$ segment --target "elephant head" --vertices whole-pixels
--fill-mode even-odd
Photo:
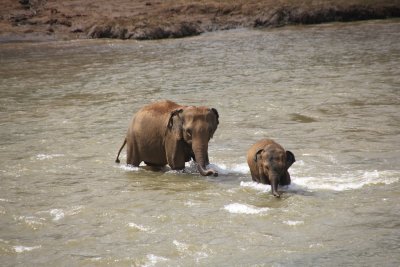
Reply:
[[[206,167],[209,163],[208,152],[208,144],[216,130],[219,123],[219,115],[216,109],[213,108],[189,106],[191,107],[186,107],[172,111],[168,123],[167,130],[168,134],[172,135],[175,142],[181,142],[184,148],[185,158],[191,157],[196,161],[198,170],[202,176],[206,176],[213,175],[218,177],[218,172],[213,169],[206,169]]]
[[[258,150],[255,155],[254,160],[256,163],[260,173],[265,175],[261,175],[261,182],[265,184],[271,184],[271,190],[273,195],[277,197],[281,197],[280,196],[277,190],[278,184],[282,185],[286,185],[290,184],[290,176],[288,172],[288,168],[295,162],[294,154],[290,151],[285,151],[278,143],[273,143],[268,145],[262,149]]]

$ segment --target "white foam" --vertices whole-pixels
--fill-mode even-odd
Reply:
[[[217,164],[210,164],[205,167],[208,168],[206,169],[211,168],[217,171],[220,175],[239,174],[248,174],[249,172],[248,166],[247,163],[239,164],[231,164],[227,165],[223,163],[219,163]],[[183,170],[171,170],[168,166],[163,170],[169,173],[185,173],[194,174],[198,173],[197,166],[196,162],[192,161],[185,163],[185,169]],[[121,164],[116,167],[126,171],[139,171],[140,169],[141,168],[130,165],[125,164]],[[142,163],[141,162],[140,166],[146,166],[146,164]]]
[[[189,200],[189,201],[184,202],[184,205],[188,207],[200,206],[200,204],[199,203],[195,203],[195,202]]]
[[[186,162],[185,165],[185,172],[190,173],[194,173],[198,172],[197,170],[197,166],[195,162],[192,160],[193,161]]]
[[[196,263],[200,263],[200,261],[209,257],[209,254],[203,250],[207,250],[207,246],[205,245],[203,245],[201,249],[203,251],[193,251],[194,247],[191,246],[185,243],[175,240],[173,240],[173,244],[175,245],[178,252],[183,255],[189,255],[195,258]]]
[[[359,170],[330,173],[327,173],[325,169],[321,171],[315,169],[315,166],[303,160],[299,159],[289,171],[291,175],[292,181],[291,185],[284,187],[280,187],[280,190],[323,190],[342,191],[359,189],[366,185],[383,184],[391,184],[400,181],[400,171],[394,170],[385,170],[381,171],[375,170]],[[247,163],[227,163],[217,162],[207,166],[207,168],[213,168],[221,175],[244,175],[251,180],[250,172]],[[251,182],[242,181],[239,186],[250,188],[262,192],[271,192],[271,186],[249,181]],[[174,171],[170,170],[169,173],[183,173],[196,174],[198,173],[195,161],[186,162],[184,171]],[[128,165],[120,165],[119,168],[129,171],[137,171],[141,169]],[[326,158],[329,162],[338,163],[334,156],[331,155]],[[312,156],[312,154],[303,154],[303,156]],[[190,207],[190,202],[185,204]]]
[[[196,263],[198,263],[202,260],[207,258],[210,256],[207,253],[203,252],[197,252],[195,255],[195,259]]]
[[[267,208],[258,208],[254,206],[245,204],[236,203],[232,203],[224,206],[224,209],[231,213],[238,214],[263,214],[269,211],[271,209]]]
[[[14,217],[15,220],[21,221],[25,223],[27,225],[36,230],[38,227],[43,225],[43,223],[42,222],[46,220],[44,218],[40,218],[33,216],[20,216],[18,217]]]
[[[286,220],[288,221],[283,221],[283,223],[288,225],[291,226],[295,226],[304,224],[304,221],[298,221]]]
[[[143,265],[141,266],[146,267],[155,266],[157,263],[167,261],[168,259],[164,257],[153,255],[155,254],[148,254],[146,257],[148,261]]]
[[[295,164],[297,165],[295,166],[304,166],[305,164],[306,163],[302,160],[296,160]]]
[[[121,164],[122,165],[118,165],[118,169],[119,168],[126,171],[139,171],[140,169],[141,168],[137,167],[131,165]]]
[[[173,240],[173,243],[176,247],[178,251],[182,253],[183,252],[188,250],[189,246],[187,244],[180,242],[176,240]]]
[[[151,228],[141,225],[137,224],[130,222],[132,223],[128,223],[128,226],[131,228],[136,229],[140,231],[147,232],[152,232]]]
[[[312,190],[322,189],[325,190],[341,191],[352,190],[361,188],[366,185],[383,184],[390,184],[400,181],[400,172],[387,170],[383,171],[376,171],[378,170],[370,171],[358,170],[354,171],[336,174],[320,174],[317,176],[306,176],[302,177],[297,174],[293,179],[292,175],[292,183],[299,186]]]
[[[310,244],[309,247],[310,248],[320,248],[325,246],[321,243],[312,243],[314,244]]]
[[[81,213],[81,211],[82,211],[84,207],[82,206],[73,206],[73,207],[66,211],[65,214],[69,216],[74,215]]]
[[[236,173],[245,174],[251,173],[250,172],[250,171],[247,163],[244,163],[240,164],[236,164],[232,166],[232,171]]]
[[[16,253],[20,253],[30,251],[41,248],[41,245],[37,246],[30,247],[24,246],[14,246],[13,248]]]
[[[37,156],[36,154],[36,159],[39,160],[44,160],[51,159],[57,157],[62,157],[65,155],[61,154],[38,154]]]
[[[64,209],[56,208],[44,211],[39,211],[35,213],[38,215],[47,214],[51,216],[51,220],[53,221],[57,221],[61,220],[65,218],[65,216],[72,216],[81,213],[84,208],[84,206],[74,206]],[[44,218],[40,218],[41,221],[46,221],[46,219]],[[30,217],[25,217],[28,218]]]
[[[206,169],[210,168],[216,170],[220,175],[239,174],[245,174],[249,173],[248,166],[247,168],[247,163],[241,164],[231,164],[227,165],[223,163],[212,163],[208,165],[207,164]],[[188,162],[187,161],[185,165],[185,169],[184,173],[198,173],[197,166],[196,162],[192,161]]]
[[[271,187],[270,185],[258,183],[253,181],[247,182],[241,181],[239,186],[246,187],[259,191],[264,192],[269,192],[271,191]]]
[[[51,209],[53,210],[49,210],[51,211],[49,212],[52,217],[53,217],[53,221],[58,221],[64,218],[65,216],[65,214],[63,210],[61,209]]]
[[[231,164],[227,165],[223,163],[219,163],[217,164],[210,164],[208,167],[215,169],[220,174],[226,175],[231,174],[245,174],[249,173],[249,169],[247,163],[237,164]]]

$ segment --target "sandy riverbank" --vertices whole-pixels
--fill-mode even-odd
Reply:
[[[198,1],[182,0],[178,1],[166,0],[116,0],[112,1],[104,0],[72,0],[68,1],[44,0],[3,0],[0,12],[0,41],[27,40],[66,40],[88,38],[105,38],[136,39],[140,40],[149,39],[176,38],[196,35],[210,31],[231,29],[245,27],[277,27],[296,24],[309,24],[339,21],[349,21],[400,17],[400,0],[328,0],[324,1],[312,0],[297,1],[289,0],[236,1],[232,0],[202,0]]]

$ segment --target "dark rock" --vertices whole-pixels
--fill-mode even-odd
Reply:
[[[89,38],[109,38],[126,39],[126,35],[128,31],[127,29],[122,27],[117,26],[105,25],[101,25],[103,26],[96,25],[91,28],[88,34]]]
[[[73,33],[81,33],[84,31],[80,28],[76,28],[70,31]]]
[[[25,9],[29,9],[30,7],[30,0],[19,0],[19,2]]]
[[[133,35],[132,38],[140,40],[151,40],[155,39],[174,38],[181,38],[185,37],[199,35],[204,31],[196,23],[191,23],[183,22],[177,25],[161,27],[157,27],[140,31]]]

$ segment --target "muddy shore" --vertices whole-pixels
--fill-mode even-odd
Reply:
[[[327,0],[323,1],[313,0],[296,1],[288,0],[237,1],[231,0],[178,1],[166,0],[116,0],[112,1],[104,0],[72,0],[68,1],[44,0],[2,0],[2,7],[0,11],[0,41],[43,40],[65,40],[95,38],[135,39],[140,40],[170,38],[177,38],[198,35],[205,32],[248,27],[279,27],[287,25],[304,24],[312,24],[339,21],[350,21],[374,19],[382,19],[400,17],[400,0]]]

